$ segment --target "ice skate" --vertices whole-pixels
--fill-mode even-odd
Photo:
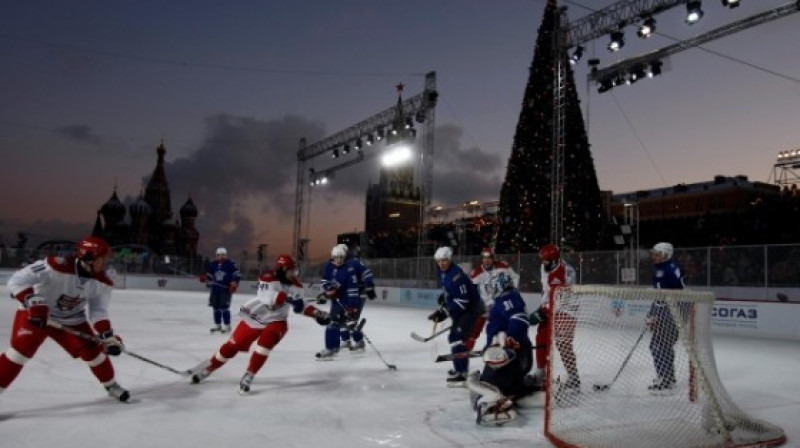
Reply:
[[[211,363],[207,360],[202,362],[195,367],[187,371],[188,375],[190,379],[191,383],[196,384],[202,381],[208,377],[211,373],[208,369]]]
[[[352,343],[349,350],[352,352],[364,352],[365,350],[365,344],[364,340],[360,340],[362,341]]]
[[[239,386],[239,394],[244,395],[249,393],[250,391],[251,384],[253,380],[253,374],[249,372],[246,372],[240,381]]]
[[[467,372],[457,372],[453,370],[448,370],[448,376],[446,381],[447,383],[447,387],[452,388],[466,387]]]
[[[110,397],[116,398],[118,400],[122,402],[127,402],[130,397],[130,393],[125,389],[121,387],[118,383],[114,382],[114,383],[105,387]]]
[[[570,375],[565,382],[559,382],[554,397],[558,405],[564,407],[570,407],[576,405],[580,397],[580,379],[576,376]]]
[[[338,350],[331,350],[326,348],[317,353],[316,354],[316,358],[319,360],[333,360],[334,356],[338,353]]]
[[[222,325],[220,330],[219,330],[221,334],[229,333],[231,330],[231,329],[230,325]]]
[[[222,332],[222,326],[220,325],[215,325],[210,328],[210,333]]]
[[[647,388],[649,392],[654,395],[668,395],[674,393],[676,383],[675,379],[669,378],[657,378],[652,385]]]
[[[347,349],[353,350],[353,344],[351,340],[345,340],[347,341],[342,341],[340,346],[340,350]]]

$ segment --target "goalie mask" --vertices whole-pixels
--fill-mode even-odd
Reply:
[[[495,281],[496,291],[501,292],[507,289],[511,289],[515,287],[513,280],[510,276],[503,272],[502,272],[497,275]]]

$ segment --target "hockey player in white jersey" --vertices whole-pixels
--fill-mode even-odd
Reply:
[[[519,287],[519,276],[508,263],[496,259],[494,252],[490,247],[485,247],[481,252],[481,264],[472,270],[470,274],[471,279],[478,289],[487,311],[491,309],[495,297],[502,292],[497,290],[496,285],[498,276],[501,272],[511,279],[514,287]]]
[[[118,356],[122,351],[122,339],[113,332],[108,310],[113,284],[105,272],[111,251],[106,241],[99,237],[89,236],[78,243],[77,256],[63,257],[51,256],[28,265],[12,275],[7,282],[12,297],[20,302],[20,307],[15,313],[11,335],[11,345],[0,357],[0,392],[8,388],[45,340],[49,337],[74,358],[81,358],[111,397],[123,402],[128,401],[130,394],[116,382],[114,368],[107,355]],[[103,343],[87,341],[73,332],[96,335]]]
[[[328,325],[330,319],[327,312],[318,309],[312,305],[305,305],[303,295],[303,285],[297,277],[296,264],[290,255],[283,254],[277,258],[274,271],[268,271],[260,276],[256,296],[244,303],[241,307],[239,313],[241,320],[225,343],[221,345],[214,355],[188,371],[193,384],[201,382],[240,352],[248,352],[254,341],[256,346],[252,354],[246,371],[239,384],[239,392],[245,394],[249,392],[254,377],[267,361],[269,355],[288,332],[288,325],[287,321],[289,309],[293,308],[295,312],[314,318],[321,325]]]

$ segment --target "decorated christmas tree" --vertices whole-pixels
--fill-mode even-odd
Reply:
[[[557,0],[549,0],[539,29],[527,83],[504,182],[501,189],[495,250],[499,253],[535,253],[542,245],[550,243],[551,217],[551,179],[553,148],[553,90],[556,74],[553,40],[557,25]],[[606,241],[606,222],[599,187],[571,68],[567,67],[565,87],[565,127],[563,213],[563,239],[556,243],[569,249],[585,251],[601,248]]]

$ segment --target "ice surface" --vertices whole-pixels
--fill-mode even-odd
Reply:
[[[445,335],[424,344],[409,338],[411,330],[426,336],[432,329],[425,310],[391,306],[368,301],[363,316],[367,318],[365,332],[387,361],[398,366],[397,372],[387,369],[369,344],[364,354],[341,353],[333,362],[317,361],[313,355],[323,347],[323,328],[307,317],[291,314],[288,333],[256,377],[250,395],[241,396],[236,392],[250,355],[243,352],[201,384],[191,386],[186,379],[125,354],[113,359],[118,381],[132,392],[131,404],[121,404],[110,399],[82,362],[73,360],[52,341],[47,341],[8,390],[0,395],[0,446],[11,448],[54,446],[59,448],[238,447],[389,447],[393,448],[460,447],[550,447],[543,435],[543,409],[523,409],[519,420],[497,429],[476,426],[466,390],[445,388],[447,363],[433,363],[435,355],[448,352]],[[211,313],[204,293],[137,290],[117,290],[111,306],[112,322],[129,350],[176,369],[188,369],[211,356],[227,336],[209,334]],[[800,349],[800,342],[717,336],[714,343],[721,379],[739,406],[753,416],[782,426],[790,439],[786,446],[800,447]],[[0,350],[6,350],[15,301],[0,300]],[[248,296],[236,294],[233,310]],[[0,286],[0,296],[8,297],[6,286]],[[472,360],[471,369],[480,368],[480,361]]]

